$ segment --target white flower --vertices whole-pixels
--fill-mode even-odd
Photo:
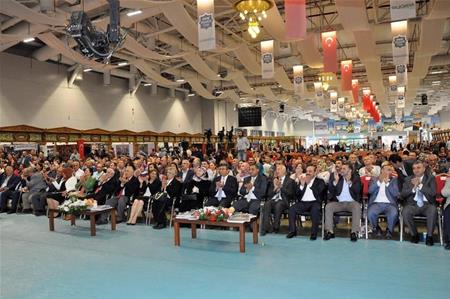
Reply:
[[[64,211],[67,212],[69,211],[69,208],[68,207],[64,207]]]

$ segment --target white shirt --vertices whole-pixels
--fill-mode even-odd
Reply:
[[[350,192],[349,185],[344,177],[343,181],[343,185],[341,194],[337,196],[338,201],[341,202],[349,202],[353,201],[353,199]]]
[[[225,198],[226,198],[226,195],[222,189],[223,188],[219,188],[216,193],[215,197],[220,199]],[[221,181],[225,186],[228,175],[224,177],[222,175],[221,180]]]
[[[316,199],[311,188],[314,182],[315,178],[314,177],[308,185],[306,185],[306,189],[304,194],[301,200],[302,201],[308,202],[311,201],[315,201]],[[305,188],[302,184],[300,187],[301,191],[302,190]]]
[[[186,178],[188,171],[187,169],[186,171],[182,171],[182,182],[184,182]]]
[[[244,136],[237,139],[237,150],[247,150],[249,148],[250,144],[247,138],[247,137]]]
[[[253,186],[251,190],[250,190],[246,196],[247,201],[250,202],[252,200],[257,199],[256,194],[255,196],[254,191],[255,187]],[[255,176],[256,177],[251,177],[251,180],[250,181],[252,184],[253,185],[257,177]]]
[[[6,177],[6,178],[0,187],[1,188],[3,188],[7,186],[8,182],[11,177],[12,176],[10,176]]]
[[[284,179],[285,181],[285,176],[283,176],[280,181],[281,181],[281,185],[280,183],[281,186],[279,191],[274,195],[272,199],[275,199],[273,200],[277,201],[282,199],[281,192],[281,188],[283,185]]]
[[[418,195],[417,190],[421,190],[423,186],[422,182],[424,177],[423,174],[420,178],[420,182],[418,186],[416,187],[418,188],[413,188],[413,193],[415,193],[415,197],[414,199],[417,203],[418,199]],[[426,198],[425,194],[421,193],[423,194],[423,200],[424,202],[428,202],[427,198]]]
[[[81,176],[85,175],[84,174],[84,171],[83,170],[79,168],[75,173],[76,174],[74,174],[77,180],[80,180]]]
[[[380,183],[381,182],[377,181],[377,185],[379,186],[379,191],[376,198],[374,202],[379,203],[390,203],[390,202],[386,194],[386,189],[389,185],[389,183],[386,184],[384,181]]]

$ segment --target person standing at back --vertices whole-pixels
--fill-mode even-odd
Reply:
[[[236,143],[237,156],[238,160],[245,161],[246,161],[247,157],[247,150],[250,146],[250,143],[246,136],[243,136],[243,132],[242,131],[238,131],[237,136],[237,145]]]

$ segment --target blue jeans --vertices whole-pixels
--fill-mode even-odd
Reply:
[[[238,150],[237,152],[237,156],[238,160],[242,161],[246,161],[247,159],[247,155],[246,150]]]
[[[394,205],[389,203],[375,203],[371,205],[370,205],[368,209],[368,219],[373,228],[376,228],[378,223],[378,216],[381,214],[385,214],[387,218],[388,228],[391,233],[394,231],[394,228],[398,220],[398,210],[397,206]]]

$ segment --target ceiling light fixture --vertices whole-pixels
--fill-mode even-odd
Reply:
[[[140,10],[134,10],[136,11],[131,11],[127,13],[127,17],[128,15],[129,17],[141,14],[143,12]]]
[[[31,37],[29,38],[27,38],[23,40],[24,43],[28,43],[36,40],[34,39],[36,38]]]
[[[259,23],[263,18],[267,18],[267,10],[273,7],[273,2],[269,0],[240,0],[235,3],[234,7],[239,13],[241,19],[248,22],[248,32],[252,38],[256,38],[260,32]]]
[[[93,70],[91,68],[87,68],[82,71],[84,72],[89,72]]]
[[[184,83],[186,81],[183,79],[177,79],[176,82],[180,83]]]
[[[189,92],[188,97],[192,97],[195,96],[195,93],[190,93]]]
[[[144,86],[151,86],[153,84],[151,83],[145,83]]]
[[[431,71],[430,74],[439,74],[448,73],[448,71],[446,70],[438,70],[436,71]]]
[[[118,63],[118,66],[124,66],[128,65],[128,62],[124,62],[126,61]]]

